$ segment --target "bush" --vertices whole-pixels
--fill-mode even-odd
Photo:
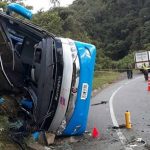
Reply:
[[[108,70],[106,69],[111,70],[120,70],[124,71],[127,67],[128,64],[131,64],[134,68],[134,54],[133,53],[126,56],[122,59],[118,61],[114,61],[107,57],[101,57],[97,58],[98,60],[96,62],[96,70],[101,70],[105,69]]]

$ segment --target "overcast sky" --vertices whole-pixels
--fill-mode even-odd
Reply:
[[[35,12],[41,9],[42,7],[44,10],[48,10],[50,7],[50,0],[25,0],[24,3],[29,5],[33,6],[34,10],[33,8],[33,12]],[[59,0],[60,2],[60,6],[68,6],[70,3],[71,5],[74,0]]]

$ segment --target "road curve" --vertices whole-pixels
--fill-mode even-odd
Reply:
[[[150,108],[149,110],[150,104],[150,92],[147,91],[147,83],[144,79],[143,75],[139,75],[130,80],[126,79],[113,84],[103,90],[93,98],[92,97],[88,125],[87,130],[92,132],[92,128],[95,127],[100,131],[100,139],[91,139],[83,143],[76,144],[73,148],[74,150],[78,149],[83,150],[81,149],[93,150],[91,149],[104,150],[148,150],[150,143]],[[118,129],[114,129],[114,126],[117,126],[125,124],[125,119],[124,114],[127,110],[131,112],[132,129],[130,130],[124,128]],[[135,140],[140,139],[138,138],[142,139],[143,144]],[[146,147],[144,144],[146,141]]]

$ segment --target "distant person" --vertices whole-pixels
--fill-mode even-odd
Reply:
[[[144,75],[145,81],[149,80],[148,79],[148,73],[149,67],[144,63],[142,66],[142,71]]]
[[[132,65],[130,64],[128,64],[127,67],[127,75],[128,79],[132,79],[133,77]]]

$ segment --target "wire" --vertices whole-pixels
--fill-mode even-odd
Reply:
[[[7,76],[3,67],[3,65],[2,60],[0,55],[0,63],[2,70],[3,73],[9,84],[13,87],[15,87],[13,85]]]

